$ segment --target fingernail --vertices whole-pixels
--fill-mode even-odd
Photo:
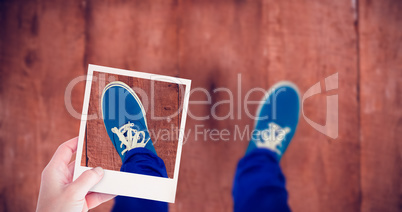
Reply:
[[[97,167],[93,169],[98,175],[102,176],[104,171],[103,170],[101,167]]]

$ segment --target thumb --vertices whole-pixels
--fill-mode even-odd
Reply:
[[[104,172],[102,168],[100,167],[96,167],[96,168],[83,172],[76,180],[69,185],[69,190],[70,188],[73,194],[73,198],[76,200],[84,199],[90,189],[95,185],[103,178]]]

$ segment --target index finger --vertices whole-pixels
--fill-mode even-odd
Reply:
[[[50,162],[50,163],[67,165],[70,161],[73,154],[76,152],[77,148],[78,141],[78,137],[76,137],[74,138],[69,140],[60,145],[53,156]]]

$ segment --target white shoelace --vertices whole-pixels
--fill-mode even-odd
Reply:
[[[258,139],[256,143],[257,147],[262,148],[266,148],[276,152],[276,153],[281,154],[282,154],[278,147],[282,146],[282,142],[285,138],[286,134],[290,133],[290,128],[286,127],[282,128],[278,125],[274,123],[269,123],[268,125],[268,129],[266,129],[260,132],[261,133],[260,138],[262,139]]]
[[[124,144],[126,148],[120,153],[123,155],[128,151],[134,148],[141,147],[145,147],[145,146],[148,142],[150,139],[149,137],[145,142],[145,133],[144,131],[140,131],[130,128],[134,126],[134,123],[132,123],[128,122],[128,123],[124,125],[119,129],[116,127],[112,128],[111,131],[116,134],[121,142],[120,146],[122,149]],[[139,143],[140,135],[142,135],[142,139]],[[126,136],[124,136],[124,132],[125,133],[127,132]]]

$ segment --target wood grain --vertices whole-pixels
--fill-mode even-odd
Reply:
[[[241,110],[240,117],[220,121],[212,118],[204,121],[189,120],[189,126],[194,132],[194,126],[202,125],[209,129],[229,129],[233,134],[235,125],[242,129],[247,126],[252,126],[252,119],[247,115],[246,110],[251,114],[255,114],[256,104],[244,109],[242,104],[246,93],[253,88],[267,89],[279,80],[289,80],[295,82],[300,88],[302,93],[316,83],[337,72],[344,77],[339,83],[340,117],[340,137],[333,143],[325,136],[316,131],[301,119],[300,127],[282,163],[283,169],[287,178],[291,207],[296,211],[322,211],[329,208],[342,211],[348,210],[353,211],[359,210],[360,173],[359,160],[359,135],[355,133],[359,130],[358,122],[357,81],[357,40],[354,28],[354,15],[349,1],[325,2],[301,1],[226,1],[218,4],[202,1],[195,2],[184,1],[181,9],[186,17],[181,24],[181,58],[180,75],[184,77],[197,80],[193,82],[193,88],[200,87],[205,88],[211,93],[215,93],[217,88],[226,87],[237,94],[240,85],[240,104],[235,104],[234,111]],[[232,207],[231,191],[236,163],[244,153],[248,140],[214,141],[210,139],[200,141],[189,139],[184,147],[181,174],[189,177],[181,178],[179,185],[175,210],[180,211],[231,211]],[[322,94],[305,110],[313,110],[313,119],[325,118],[325,102],[319,101],[328,94]],[[190,111],[204,116],[213,113],[211,106],[191,105]],[[212,105],[220,100],[229,98],[223,93],[213,94]],[[203,199],[209,203],[192,210],[192,205],[197,204],[198,199]],[[217,108],[219,115],[227,114],[228,104]],[[191,100],[205,100],[205,96],[199,94],[191,96]],[[255,92],[252,100],[260,100],[262,93]],[[190,189],[192,194],[198,198],[194,199],[186,194]],[[192,156],[208,154],[202,159]],[[238,74],[241,74],[241,84],[237,82]],[[348,190],[339,190],[347,184]],[[214,181],[203,181],[204,177]],[[193,139],[197,135],[189,134]],[[200,71],[205,74],[199,76]]]
[[[303,94],[316,83],[321,82],[322,93],[306,99],[303,108],[307,117],[322,125],[326,123],[325,117],[327,112],[338,118],[339,128],[339,136],[334,140],[322,134],[309,125],[302,116],[294,139],[288,149],[281,163],[282,168],[287,178],[287,186],[289,193],[289,204],[294,211],[360,211],[360,154],[358,84],[358,59],[357,50],[358,42],[355,27],[355,11],[350,1],[268,1],[264,7],[268,10],[265,14],[267,37],[266,41],[268,81],[270,85],[281,80],[289,80],[295,83]],[[325,91],[325,78],[336,73],[339,74],[338,89],[329,92]],[[338,95],[339,111],[326,111],[329,102],[326,102],[326,97],[332,95]]]
[[[82,5],[80,1],[0,1],[0,123],[0,155],[1,159],[0,168],[1,172],[0,183],[0,211],[35,211],[42,170],[50,160],[53,154],[61,143],[78,135],[80,120],[72,116],[68,111],[65,104],[65,98],[69,109],[81,112],[84,88],[84,83],[80,82],[65,96],[66,89],[71,80],[85,73],[83,65],[85,37],[83,33],[85,28],[83,20],[84,16]]]
[[[402,211],[402,146],[401,142],[402,132],[402,52],[402,30],[401,26],[402,16],[402,1],[381,1],[381,2],[364,0],[359,3],[360,66],[361,105],[360,109],[361,123],[361,161],[362,211]]]
[[[231,194],[234,172],[239,158],[244,154],[248,140],[238,138],[234,141],[233,134],[236,126],[243,131],[245,127],[252,126],[253,120],[247,117],[243,104],[246,92],[255,87],[267,88],[263,57],[261,49],[261,40],[265,35],[260,33],[263,29],[261,17],[262,13],[261,1],[222,1],[218,3],[211,1],[183,1],[179,8],[182,14],[180,36],[180,76],[186,78],[193,79],[192,89],[204,89],[212,96],[210,104],[190,104],[189,111],[192,115],[188,117],[186,132],[189,138],[183,147],[183,151],[176,203],[170,206],[171,211],[232,211],[233,204]],[[208,133],[202,130],[228,130],[231,136],[225,141],[211,138]],[[190,97],[190,101],[208,101],[207,95],[201,91],[196,91]],[[229,100],[233,99],[233,109],[229,103],[213,107],[220,100]],[[255,93],[250,99],[259,101],[264,93]],[[253,115],[257,105],[253,105],[249,109]],[[238,84],[238,76],[242,82]],[[224,88],[224,90],[215,90],[219,88]],[[204,204],[200,205],[200,199]]]

